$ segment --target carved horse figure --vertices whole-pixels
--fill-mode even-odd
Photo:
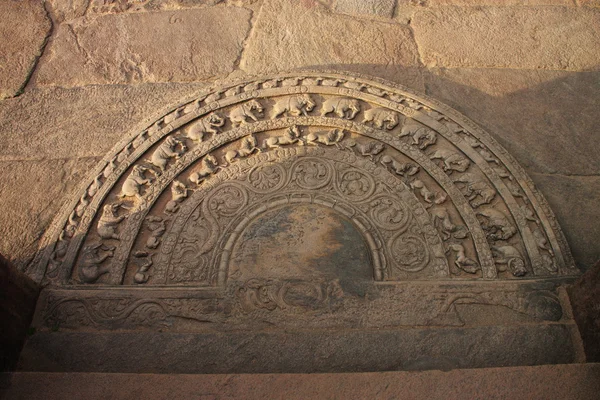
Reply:
[[[227,151],[225,155],[225,159],[229,165],[231,163],[237,158],[241,158],[246,157],[250,155],[256,151],[260,151],[261,150],[257,147],[257,143],[255,137],[251,135],[249,135],[243,138],[238,149],[234,150]]]
[[[298,142],[303,145],[301,138],[301,133],[299,128],[295,125],[288,128],[283,135],[279,136],[270,137],[266,139],[263,143],[263,148],[267,149],[272,148],[277,148],[283,145],[288,145],[293,144]]]
[[[258,117],[254,114],[255,110],[259,115],[264,111],[263,106],[256,100],[251,100],[247,102],[240,105],[233,109],[230,113],[229,118],[234,126],[237,127],[248,122],[246,121],[249,119],[255,122],[258,121]]]
[[[399,121],[398,113],[391,110],[379,107],[375,107],[367,110],[364,113],[363,123],[372,122],[374,126],[381,130],[384,127],[389,130],[393,129],[394,127],[398,125]]]
[[[402,176],[406,176],[404,175],[412,176],[419,172],[420,167],[412,163],[401,163],[396,160],[388,155],[384,155],[380,161],[381,164],[389,168],[396,174]]]
[[[323,102],[321,110],[321,116],[324,116],[330,113],[334,113],[340,118],[353,119],[360,110],[360,106],[359,101],[355,99],[334,97],[326,100]]]
[[[151,157],[150,162],[154,165],[159,168],[161,172],[165,172],[169,159],[174,158],[179,159],[182,154],[187,151],[187,147],[181,141],[176,139],[173,137],[168,137],[154,152]],[[176,148],[180,145],[181,150],[177,152]]]
[[[152,183],[151,179],[145,177],[145,173],[150,169],[139,165],[134,165],[132,171],[126,179],[121,190],[120,198],[129,197],[134,197],[139,198],[141,195],[140,190],[142,186],[148,185]]]
[[[201,119],[190,126],[190,128],[188,129],[186,137],[194,141],[202,142],[205,134],[210,134],[208,133],[216,134],[220,132],[220,128],[225,124],[225,120],[221,116],[214,112],[205,117]]]
[[[285,113],[292,116],[297,117],[301,115],[307,116],[308,112],[312,111],[316,104],[307,93],[290,97],[284,98],[278,101],[273,107],[273,111],[272,118],[276,118]]]

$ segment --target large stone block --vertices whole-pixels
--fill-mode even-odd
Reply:
[[[92,333],[40,332],[29,337],[21,356],[20,371],[86,372],[189,373],[235,373],[346,372],[470,368],[569,363],[576,361],[575,350],[571,342],[573,325],[554,324],[550,325],[494,326],[467,328],[447,328],[439,329],[423,328],[392,330],[372,330],[269,332],[219,333],[195,334],[191,333],[137,332]]]
[[[430,67],[497,67],[510,68],[571,70],[578,71],[599,69],[600,56],[596,50],[600,47],[600,11],[588,8],[560,7],[489,7],[473,8],[443,7],[428,9],[417,13],[413,16],[411,24],[424,64]]]
[[[35,0],[25,0],[23,1],[3,1],[1,5],[2,17],[0,21],[0,69],[0,99],[13,96],[21,90],[26,83],[35,64],[37,59],[41,54],[47,35],[51,28],[51,23],[45,12],[43,2]]]
[[[91,19],[80,19],[69,24],[60,24],[34,77],[35,84],[39,86],[47,85],[74,86],[94,84],[154,82],[179,82],[196,81],[230,73],[234,69],[250,26],[251,10],[239,7],[217,7],[158,13],[132,13],[102,16]]]
[[[569,293],[575,319],[579,327],[586,355],[587,362],[600,362],[600,261],[595,266],[591,268],[575,282],[575,284],[570,288]]]
[[[392,18],[397,0],[337,0],[335,4],[335,10],[344,13],[364,15],[369,15]]]
[[[332,69],[363,73],[393,80],[422,91],[422,82],[419,70],[418,53],[409,27],[404,25],[362,20],[337,14],[333,14],[311,2],[283,2],[269,1],[264,4],[248,42],[239,67],[250,73],[255,74],[289,70],[297,68]]]

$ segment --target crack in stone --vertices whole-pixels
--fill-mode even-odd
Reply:
[[[47,3],[44,1],[43,5],[46,16],[50,23],[50,27],[41,45],[38,54],[34,58],[32,65],[23,83],[19,88],[15,94],[15,95],[8,98],[14,98],[18,97],[24,93],[26,88],[29,84],[34,73],[37,69],[40,60],[44,54],[51,37],[54,32],[54,21],[51,16]]]

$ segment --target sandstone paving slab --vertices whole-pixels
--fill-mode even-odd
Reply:
[[[3,1],[1,5],[0,34],[0,78],[0,99],[11,97],[18,93],[26,82],[37,58],[41,53],[47,35],[51,28],[51,22],[47,16],[42,2],[35,0],[25,1]]]
[[[397,0],[337,0],[335,3],[335,10],[343,13],[369,15],[392,18]]]
[[[200,398],[231,399],[235,398],[254,399],[298,399],[321,398],[339,399],[400,398],[409,400],[447,398],[478,398],[495,399],[518,398],[552,398],[586,400],[595,399],[600,387],[600,364],[573,364],[524,367],[469,369],[445,371],[358,373],[332,374],[278,374],[194,375],[131,374],[73,373],[38,373],[18,372],[6,377],[6,399],[30,399],[39,396],[49,399],[60,399],[80,397],[88,399],[130,399],[133,392],[145,399],[181,399]]]
[[[95,18],[78,19],[69,24],[59,25],[33,78],[36,85],[75,86],[94,84],[135,83],[146,82],[185,82],[207,79],[230,73],[234,68],[241,51],[243,42],[249,30],[252,11],[241,7],[206,7],[206,8],[164,12],[133,13],[99,16]]]
[[[427,0],[420,2],[429,6],[535,6],[544,5],[567,6],[576,6],[576,0]],[[416,3],[420,0],[401,0],[400,1]]]
[[[587,73],[493,69],[432,69],[426,77],[427,94],[452,106],[476,122],[490,133],[530,172],[588,175],[600,174],[599,116],[597,110],[600,103],[600,74],[593,72]]]
[[[598,70],[600,65],[600,11],[590,8],[560,7],[444,7],[424,9],[413,16],[411,24],[424,64],[430,67],[468,67],[576,70]]]
[[[558,220],[565,234],[573,255],[579,266],[584,270],[593,266],[600,258],[600,249],[598,245],[600,238],[600,227],[597,222],[600,218],[600,176],[583,177],[556,175],[544,175],[535,173],[530,175],[548,201]]]
[[[133,86],[105,85],[69,89],[57,88],[34,89],[14,99],[10,99],[0,102],[0,135],[3,139],[0,143],[0,161],[21,160],[36,160],[62,158],[103,157],[110,148],[139,124],[155,122],[152,118],[159,118],[162,112],[167,112],[181,100],[193,94],[206,85],[198,84],[146,84]]]
[[[316,3],[308,2],[289,2],[267,1],[259,14],[240,62],[240,67],[248,73],[257,74],[301,68],[329,69],[370,74],[393,80],[411,87],[419,88],[421,84],[417,50],[409,26],[382,22],[330,13],[327,9]]]
[[[0,162],[0,207],[3,211],[0,217],[0,253],[7,257],[15,267],[22,268],[28,263],[37,250],[38,241],[41,236],[71,192],[75,189],[86,174],[100,160],[96,158],[84,158],[86,159],[7,162]]]

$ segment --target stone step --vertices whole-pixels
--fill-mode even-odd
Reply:
[[[456,398],[473,399],[598,399],[600,391],[600,364],[564,364],[524,367],[465,369],[438,371],[319,374],[220,374],[192,375],[104,373],[64,373],[18,372],[0,375],[0,397],[7,400],[18,399],[143,399],[147,400],[158,399],[248,399],[364,399],[369,398],[382,399],[452,399]]]

